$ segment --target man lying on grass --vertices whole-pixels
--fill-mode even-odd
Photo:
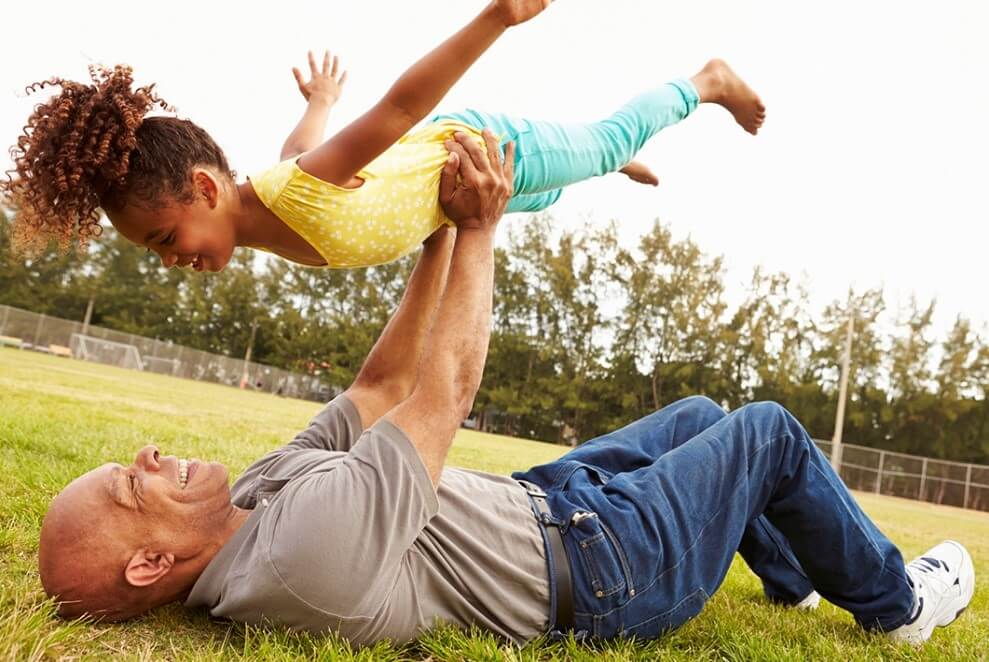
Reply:
[[[624,635],[655,637],[696,616],[723,580],[737,550],[761,579],[770,600],[813,608],[821,596],[851,612],[861,625],[910,642],[923,642],[936,626],[949,624],[969,603],[975,586],[972,560],[961,545],[946,541],[906,566],[898,550],[864,514],[798,422],[778,404],[757,402],[727,414],[709,399],[690,397],[513,478],[443,467],[455,431],[471,409],[485,361],[491,321],[494,231],[512,190],[512,146],[503,160],[489,131],[487,152],[468,141],[447,144],[454,155],[444,172],[439,197],[459,229],[437,233],[425,246],[402,301],[349,390],[329,403],[293,441],[255,462],[230,489],[224,465],[163,455],[154,445],[143,448],[130,465],[106,464],[73,481],[53,500],[42,527],[39,555],[41,580],[63,615],[122,620],[174,601],[248,623],[272,623],[315,632],[336,631],[358,646],[382,639],[407,642],[438,622],[481,627],[520,643],[544,633],[607,638]]]

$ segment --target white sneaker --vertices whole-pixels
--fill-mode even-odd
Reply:
[[[894,640],[920,644],[929,639],[935,627],[948,626],[966,609],[974,593],[975,575],[972,559],[966,549],[959,542],[945,541],[909,563],[906,567],[907,575],[913,585],[915,594],[915,605],[910,620],[887,634]]]
[[[817,609],[821,600],[820,594],[815,590],[814,590],[794,606],[797,609],[811,611]]]

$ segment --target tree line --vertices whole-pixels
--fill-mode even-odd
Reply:
[[[703,394],[731,409],[753,400],[775,400],[785,405],[818,438],[831,438],[847,319],[854,314],[855,327],[844,441],[883,449],[979,463],[989,462],[989,337],[961,315],[944,338],[936,339],[931,325],[936,303],[913,300],[890,321],[882,289],[849,292],[848,298],[812,312],[805,285],[784,274],[754,269],[740,304],[728,305],[722,259],[706,255],[691,238],[676,240],[670,227],[657,221],[633,248],[619,244],[615,225],[557,232],[551,216],[514,217],[507,222],[508,244],[497,249],[493,328],[485,376],[473,412],[481,429],[517,436],[572,443],[610,431],[686,395]],[[85,252],[49,253],[28,260],[12,252],[7,227],[0,228],[0,303],[80,321],[91,297],[94,301],[93,324],[242,358],[255,324],[254,361],[318,375],[333,388],[348,385],[398,301],[416,256],[369,269],[333,270],[308,268],[278,259],[259,260],[252,251],[239,250],[227,268],[216,275],[161,267],[158,257],[132,245],[109,228]],[[9,212],[0,221],[9,227]]]

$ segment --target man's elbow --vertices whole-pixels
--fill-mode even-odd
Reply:
[[[458,424],[469,417],[472,411],[476,397],[480,384],[480,379],[478,375],[476,378],[472,377],[468,377],[458,380],[455,385],[454,396],[454,409],[458,418]]]
[[[468,395],[465,395],[458,400],[455,409],[457,421],[458,425],[468,418],[469,418],[473,409],[474,403],[476,396],[476,389]]]
[[[368,390],[373,390],[385,396],[396,403],[404,400],[410,396],[414,386],[414,380],[386,373],[376,373],[372,371],[362,371],[353,382],[352,388]]]
[[[436,418],[458,426],[470,415],[478,388],[476,384],[472,384],[458,380],[452,380],[444,384],[432,387],[421,384],[414,397]]]

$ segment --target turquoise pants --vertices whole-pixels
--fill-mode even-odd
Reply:
[[[587,124],[563,125],[558,123],[523,119],[471,110],[435,116],[432,121],[453,120],[481,129],[489,128],[505,142],[513,140],[516,144],[514,194],[507,208],[508,212],[541,211],[558,200],[565,186],[594,177],[617,171],[630,162],[646,141],[662,129],[681,121],[697,107],[700,97],[690,80],[678,79],[638,95],[605,120]]]

